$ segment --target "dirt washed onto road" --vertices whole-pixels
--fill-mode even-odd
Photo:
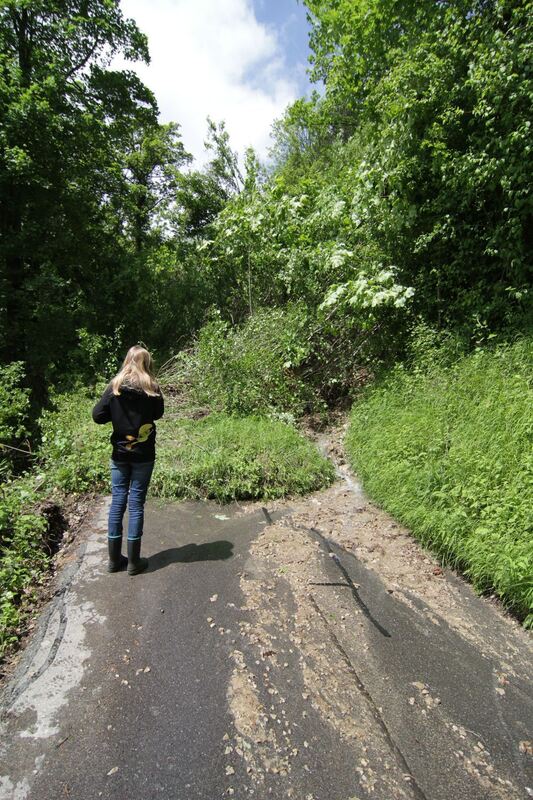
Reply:
[[[479,601],[495,614],[489,621],[498,629],[497,649],[490,651],[495,642],[486,638],[484,630],[471,623],[472,599],[478,600],[469,583],[449,569],[442,570],[439,560],[420,545],[407,530],[368,499],[347,465],[343,445],[347,425],[343,424],[331,432],[316,436],[318,446],[335,464],[341,484],[295,507],[295,520],[297,524],[320,527],[322,533],[354,555],[379,575],[389,591],[394,592],[414,610],[420,611],[420,603],[425,605],[424,613],[431,622],[438,625],[441,618],[474,644],[500,658],[504,656],[506,669],[513,673],[515,667],[521,675],[520,664],[530,668],[529,656],[532,639],[494,596]]]
[[[311,712],[330,728],[333,740],[347,750],[356,798],[373,797],[391,800],[406,798],[520,798],[532,796],[531,751],[533,708],[531,697],[533,653],[530,636],[492,600],[476,597],[470,586],[421,548],[409,533],[368,500],[343,460],[342,429],[318,438],[319,447],[336,461],[340,481],[327,490],[295,503],[270,505],[264,512],[270,524],[251,545],[251,555],[240,583],[249,615],[240,627],[245,646],[234,652],[235,667],[228,697],[240,737],[227,745],[242,755],[252,786],[260,797],[269,772],[284,777],[287,797],[294,796],[293,764],[301,764],[298,728]],[[314,742],[304,742],[311,764]],[[284,514],[276,523],[271,518],[274,509]],[[266,701],[261,699],[258,685],[266,687]]]

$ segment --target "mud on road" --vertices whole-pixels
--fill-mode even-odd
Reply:
[[[368,499],[344,462],[341,430],[319,437],[318,444],[336,463],[340,480],[329,489],[289,505],[280,502],[274,507],[282,517],[275,523],[270,516],[274,506],[264,511],[270,524],[253,543],[241,584],[250,617],[242,626],[248,649],[235,654],[234,684],[229,693],[230,706],[245,741],[258,745],[240,749],[259,797],[273,770],[282,777],[283,791],[289,797],[381,799],[518,798],[533,796],[531,753],[533,718],[531,637],[496,602],[476,596],[469,585],[422,549],[410,534]],[[316,731],[328,730],[333,742],[332,757],[343,751],[342,784],[351,781],[354,791],[348,795],[335,781],[324,794],[298,792],[302,743],[298,725],[312,713]],[[310,763],[316,763],[312,750],[321,744],[316,738],[302,742]],[[260,701],[259,685],[268,687],[266,700]],[[273,735],[281,729],[282,741]]]

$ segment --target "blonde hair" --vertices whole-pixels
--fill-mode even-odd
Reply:
[[[160,394],[160,390],[155,378],[153,370],[153,362],[150,353],[143,347],[139,345],[135,345],[129,349],[119,372],[112,380],[110,385],[114,395],[119,396],[122,387],[140,390],[151,396],[156,396]]]

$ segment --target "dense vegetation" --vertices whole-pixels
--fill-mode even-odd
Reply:
[[[533,524],[531,500],[533,487],[532,411],[533,403],[533,342],[525,340],[490,351],[479,350],[450,363],[448,349],[425,350],[425,363],[416,362],[410,367],[398,366],[379,385],[367,391],[353,409],[347,447],[350,460],[374,498],[411,529],[447,563],[462,569],[480,591],[497,591],[507,605],[533,625]]]
[[[166,415],[158,424],[158,460],[150,491],[158,497],[200,499],[213,498],[223,502],[238,499],[271,498],[307,492],[328,484],[333,478],[332,466],[321,457],[316,449],[293,428],[279,421],[260,417],[236,417],[213,413],[196,422],[177,413],[168,400]],[[52,488],[75,492],[106,489],[109,481],[109,428],[94,425],[90,416],[93,400],[85,391],[72,395],[63,395],[57,398],[57,410],[45,414],[42,421],[43,437],[43,467],[48,485]]]
[[[192,440],[212,451],[209,459],[183,458],[176,473],[169,459],[154,489],[182,497],[185,485],[216,497],[244,495],[274,494],[293,476],[282,491],[303,491],[329,477],[306,449],[310,472],[305,477],[288,466],[304,445],[286,426],[310,411],[324,416],[331,406],[353,403],[365,384],[394,370],[354,411],[354,419],[365,419],[370,442],[379,433],[368,413],[382,407],[388,422],[379,436],[383,454],[407,434],[406,414],[421,435],[409,438],[420,450],[398,460],[394,482],[379,457],[363,446],[364,429],[353,434],[349,444],[370,489],[445,557],[467,569],[480,588],[496,590],[523,614],[532,596],[523,588],[532,559],[514,492],[524,479],[523,445],[531,430],[531,413],[514,394],[530,365],[532,202],[530,193],[531,2],[524,0],[375,0],[308,0],[312,76],[324,89],[293,104],[274,125],[272,159],[263,166],[250,150],[241,166],[222,122],[207,121],[208,164],[196,170],[180,139],[179,123],[160,125],[155,97],[132,71],[112,69],[112,56],[148,60],[148,43],[133,21],[124,18],[119,4],[101,0],[8,0],[0,9],[0,528],[1,568],[14,577],[2,597],[2,615],[13,622],[20,602],[46,566],[48,521],[38,512],[44,493],[56,484],[75,491],[101,487],[106,468],[103,444],[86,454],[83,443],[103,441],[82,417],[95,393],[94,382],[112,376],[127,345],[142,339],[157,355],[178,414],[216,414],[201,422],[173,420],[170,441]],[[468,409],[493,403],[489,387],[475,376],[478,368],[493,376],[502,401],[494,430],[508,432],[499,445],[505,478],[497,479],[488,439],[484,459],[462,461],[442,444],[431,465],[425,435],[454,415],[454,448],[484,439],[492,412],[474,417]],[[461,479],[466,495],[451,494],[438,507],[472,515],[461,539],[456,516],[418,506],[429,468],[442,476],[442,493]],[[431,337],[454,341],[454,354],[437,373],[431,364]],[[227,445],[228,467],[215,457],[225,436],[240,438],[241,453]],[[495,507],[496,485],[505,495],[510,516]],[[420,351],[415,372],[394,364],[408,364],[414,345]],[[441,386],[448,411],[436,403],[434,385]],[[422,326],[433,333],[424,340],[411,335]],[[464,498],[479,493],[475,514]],[[278,461],[264,462],[265,443]],[[505,360],[517,365],[516,386]],[[519,415],[521,435],[509,433]],[[390,492],[402,485],[393,506]],[[271,422],[241,419],[248,414]],[[519,336],[523,344],[505,348]]]
[[[419,314],[434,326],[459,328],[466,338],[522,325],[528,310],[532,202],[530,197],[531,3],[514,0],[454,0],[448,3],[338,0],[309,0],[313,75],[324,82],[324,94],[297,101],[274,127],[273,161],[266,171],[249,151],[242,174],[223,125],[209,122],[207,136],[211,161],[195,172],[181,142],[178,124],[159,125],[155,98],[133,73],[109,68],[110,55],[147,60],[147,42],[132,20],[124,20],[119,5],[98,0],[61,2],[9,0],[0,11],[2,129],[0,168],[0,353],[4,363],[23,360],[33,399],[45,402],[47,387],[113,368],[126,343],[141,339],[163,356],[177,351],[214,307],[231,325],[240,323],[256,310],[300,302],[322,332],[326,348],[335,337],[360,361],[360,351],[371,350],[371,358],[400,353],[408,314]]]

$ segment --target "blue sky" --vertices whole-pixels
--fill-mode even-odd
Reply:
[[[175,121],[181,124],[184,144],[200,163],[206,158],[203,149],[207,116],[226,121],[233,147],[241,153],[251,144],[263,158],[268,152],[270,126],[290,102],[310,90],[307,74],[307,25],[305,8],[295,0],[122,0],[121,5],[126,16],[133,17],[150,40],[151,66],[135,65],[135,69],[155,93],[160,107],[162,121]]]
[[[303,3],[292,0],[254,0],[253,5],[256,17],[260,22],[271,26],[278,32],[279,38],[289,66],[307,66],[308,48],[308,31],[309,27],[306,17],[306,10]],[[304,85],[307,86],[307,79]]]

